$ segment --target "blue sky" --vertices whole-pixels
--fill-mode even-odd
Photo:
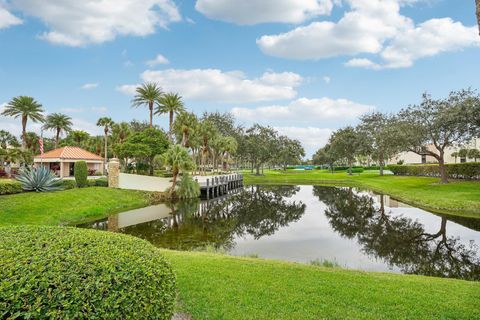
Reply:
[[[173,1],[169,0],[92,0],[78,1],[0,0],[0,106],[16,95],[32,95],[50,112],[62,112],[72,116],[76,128],[96,134],[101,132],[94,124],[100,116],[110,116],[116,121],[147,120],[147,110],[130,108],[131,90],[141,81],[156,81],[168,91],[177,91],[184,97],[187,107],[197,113],[216,110],[233,112],[240,123],[247,125],[257,122],[275,127],[282,133],[301,140],[309,154],[324,144],[332,130],[348,124],[354,124],[360,114],[374,110],[394,112],[409,104],[418,102],[422,92],[427,91],[438,97],[446,96],[449,91],[467,87],[480,88],[479,70],[480,40],[476,26],[473,0],[266,0],[262,1],[208,0]],[[0,127],[19,134],[20,122],[0,117]],[[158,117],[155,122],[166,127],[166,117]],[[31,131],[40,127],[31,125]]]

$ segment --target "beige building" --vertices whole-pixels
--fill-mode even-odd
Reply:
[[[412,152],[404,152],[399,154],[395,157],[388,161],[389,164],[395,164],[402,160],[404,164],[412,164],[435,163],[439,162],[435,158],[431,156],[426,154],[422,155]],[[476,138],[469,143],[465,145],[448,148],[445,151],[445,163],[453,163],[472,162],[475,160],[470,158],[453,157],[452,154],[459,151],[461,149],[480,149],[480,138]],[[438,151],[432,144],[426,147],[427,149],[437,153]]]
[[[104,162],[103,158],[97,155],[78,147],[71,147],[67,146],[46,152],[42,155],[38,155],[34,157],[34,165],[37,167],[42,166],[46,167],[55,172],[56,175],[62,178],[65,177],[73,176],[74,163],[78,161],[86,161],[89,172],[89,175],[100,174],[104,175]]]

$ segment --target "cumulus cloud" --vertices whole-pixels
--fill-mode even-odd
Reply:
[[[22,24],[23,22],[22,20],[10,13],[7,9],[2,7],[2,3],[0,1],[0,29],[2,29],[10,27],[16,25]]]
[[[146,61],[146,64],[151,67],[153,67],[160,64],[169,64],[169,60],[164,56],[162,54],[158,54],[155,58],[150,60]]]
[[[91,89],[97,88],[99,85],[99,83],[85,83],[85,84],[81,86],[81,88],[86,90]]]
[[[251,25],[261,23],[279,22],[280,23],[300,23],[317,16],[322,15],[329,15],[333,7],[333,0],[264,0],[260,1],[254,0],[197,0],[195,9],[210,18],[235,23],[241,25]]]
[[[377,55],[382,61],[376,62],[362,57],[350,59],[345,65],[351,67],[361,67],[373,69],[408,67],[412,65],[416,59],[435,55],[442,52],[460,50],[467,47],[480,45],[477,27],[467,27],[459,22],[454,22],[451,18],[432,19],[416,25],[413,20],[400,14],[401,5],[412,4],[419,1],[379,0],[346,0],[351,10],[347,10],[338,22],[323,21],[296,28],[288,32],[274,35],[265,35],[256,40],[259,47],[265,54],[279,57],[304,60],[315,60],[338,56],[357,56],[363,54]]]
[[[91,107],[91,111],[96,113],[103,114],[107,113],[108,109],[109,108],[103,107]]]
[[[311,123],[328,122],[334,120],[354,119],[364,113],[374,110],[374,106],[357,103],[346,99],[333,99],[326,97],[316,99],[301,98],[293,101],[286,105],[281,105],[263,106],[255,108],[236,107],[230,111],[239,119],[251,121],[257,121],[260,119],[267,121],[278,121],[287,120],[291,122]]]
[[[85,111],[84,108],[76,108],[66,107],[64,108],[60,108],[61,113],[62,112],[69,113],[81,113]]]
[[[141,74],[142,81],[154,82],[158,83],[165,91],[170,91],[177,92],[187,99],[221,102],[239,103],[291,99],[295,97],[297,93],[295,88],[300,85],[303,79],[300,75],[294,73],[288,72],[277,73],[273,72],[265,72],[261,77],[250,79],[241,71],[233,71],[227,72],[217,69],[193,69],[187,70],[177,69],[159,70],[160,71],[147,70]],[[134,94],[137,84],[132,85],[124,85],[117,88],[120,91],[129,94]]]
[[[309,127],[299,127],[290,126],[286,127],[274,127],[281,135],[285,135],[291,138],[298,139],[302,144],[305,149],[307,158],[312,156],[311,155],[318,149],[322,147],[327,143],[330,136],[333,130],[329,128]]]
[[[176,4],[171,0],[145,0],[141,1],[131,0],[87,0],[79,1],[75,0],[45,1],[40,5],[37,0],[11,0],[12,6],[26,14],[39,19],[50,29],[39,36],[52,43],[70,46],[82,46],[101,43],[112,40],[119,36],[131,35],[136,36],[146,36],[154,33],[157,27],[166,28],[170,23],[182,20]]]

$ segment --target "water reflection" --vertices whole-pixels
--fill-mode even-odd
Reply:
[[[442,216],[436,232],[427,232],[422,224],[417,221],[402,215],[398,216],[390,214],[385,208],[385,197],[381,196],[378,205],[375,205],[372,196],[354,192],[351,188],[336,188],[314,187],[313,194],[328,206],[325,212],[333,229],[343,236],[351,239],[355,238],[361,245],[364,252],[377,258],[382,259],[391,265],[397,266],[405,273],[444,277],[451,277],[476,280],[480,280],[480,260],[478,256],[478,248],[472,241],[468,245],[461,242],[459,237],[447,236],[447,218]],[[463,219],[464,223],[469,219]]]
[[[251,186],[222,198],[208,201],[186,201],[159,205],[123,213],[83,226],[125,233],[145,239],[160,247],[183,250],[191,250],[209,245],[240,255],[255,253],[262,257],[307,262],[319,258],[334,259],[345,267],[369,270],[397,272],[480,280],[480,261],[476,244],[480,241],[480,219],[440,217],[412,207],[406,206],[387,197],[348,188],[300,186]]]

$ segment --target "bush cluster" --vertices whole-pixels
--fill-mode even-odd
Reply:
[[[437,164],[433,164],[429,165],[390,165],[386,167],[396,175],[413,176],[423,176],[438,177],[440,176],[439,167]],[[455,179],[459,179],[476,180],[480,179],[480,163],[461,163],[457,164],[445,164],[447,174],[449,178]]]
[[[82,187],[86,187],[88,182],[88,169],[87,165],[85,161],[76,161],[74,165],[74,175],[77,187],[82,188]]]
[[[0,195],[4,195],[20,193],[23,192],[23,191],[22,187],[20,183],[16,181],[11,181],[13,182],[0,182]]]
[[[98,179],[88,179],[87,182],[86,187],[108,187],[108,180],[105,178],[100,178]],[[62,183],[64,189],[73,189],[77,187],[76,181],[74,180],[63,180]]]
[[[175,277],[170,266],[156,248],[144,240],[120,234],[74,228],[58,227],[20,226],[16,227],[0,227],[0,260],[2,264],[0,271],[0,319],[167,319],[171,319],[176,298]]]

